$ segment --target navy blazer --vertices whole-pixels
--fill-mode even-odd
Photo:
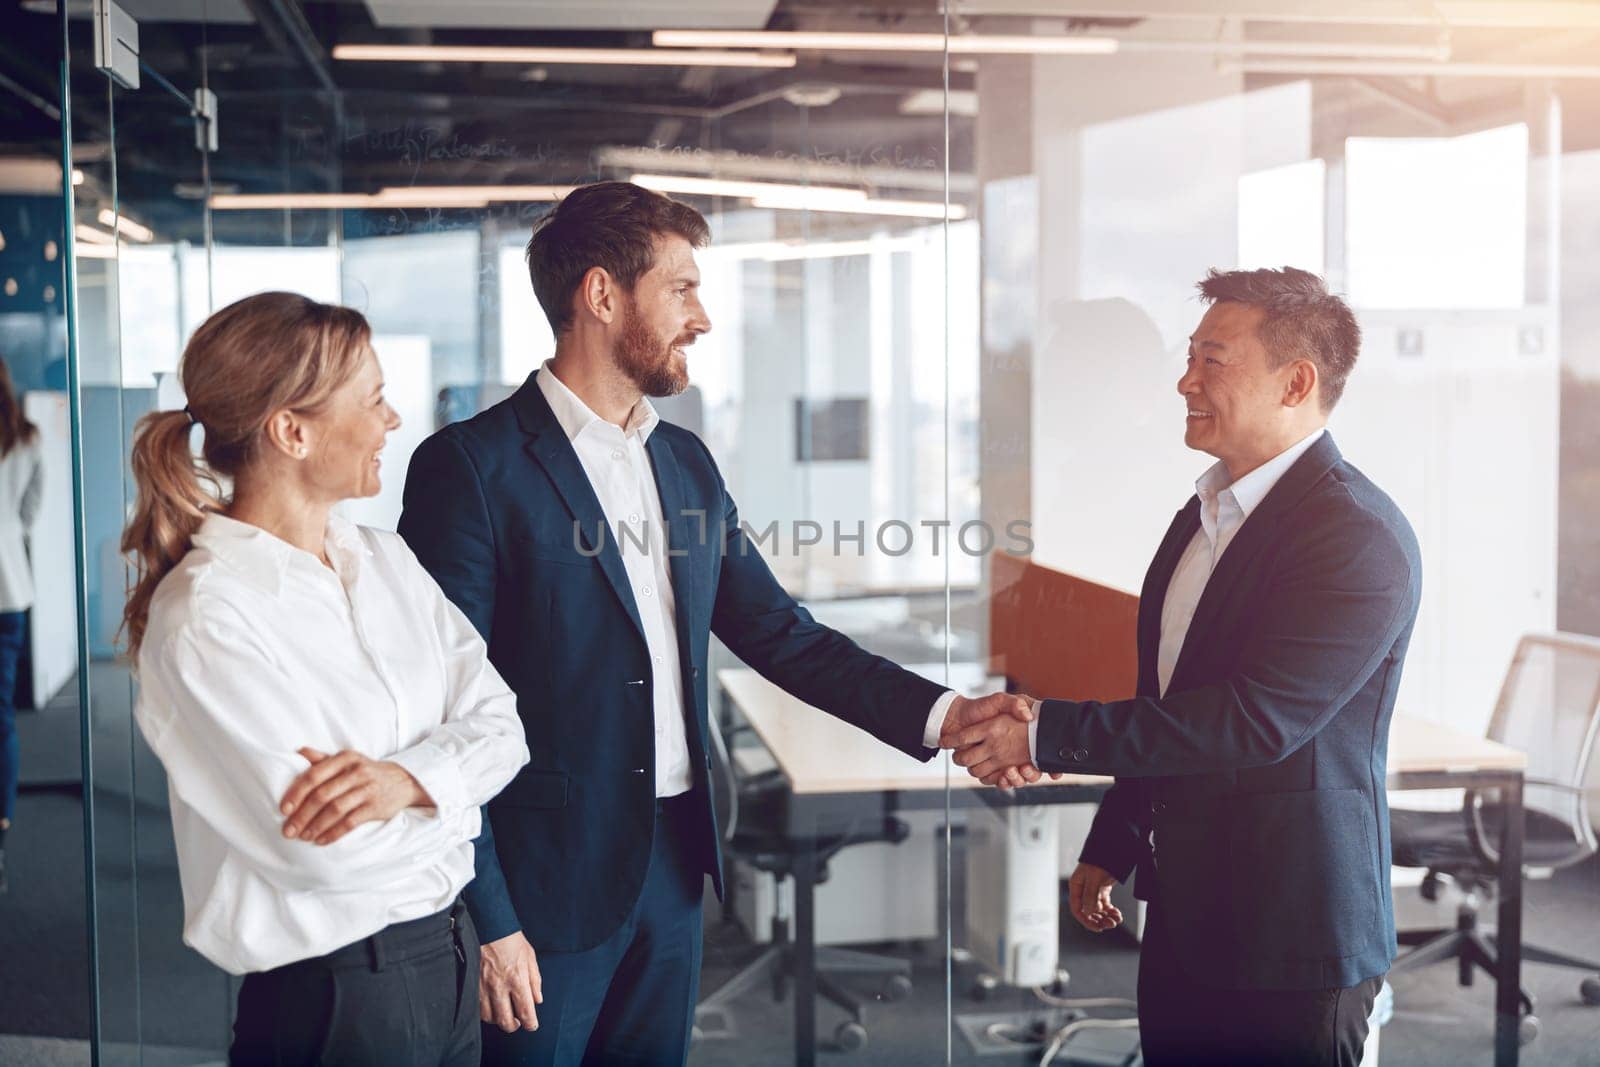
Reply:
[[[1403,662],[1419,604],[1421,565],[1415,535],[1394,502],[1342,457],[1326,433],[1286,472],[1237,532],[1205,587],[1164,697],[1160,695],[1156,668],[1163,600],[1177,562],[1199,527],[1200,500],[1194,498],[1177,514],[1145,578],[1138,619],[1138,693],[1134,699],[1106,703],[1046,700],[1040,710],[1037,755],[1041,769],[1117,776],[1097,814],[1081,858],[1124,880],[1137,869],[1137,895],[1158,900],[1184,966],[1198,982],[1238,990],[1343,988],[1387,971],[1395,952],[1385,781],[1388,731]]]
[[[653,672],[640,620],[616,540],[574,449],[535,382],[537,372],[508,400],[432,436],[415,451],[408,472],[399,531],[431,574],[484,636],[491,660],[517,695],[532,762],[487,807],[467,903],[484,942],[522,930],[538,950],[579,951],[595,946],[619,928],[639,897],[655,830]],[[668,528],[679,654],[688,739],[700,812],[696,859],[722,894],[720,838],[706,787],[708,717],[708,643],[714,632],[737,656],[784,689],[924,761],[936,753],[921,744],[926,719],[943,688],[864,650],[840,633],[819,624],[782,588],[745,532],[711,454],[695,435],[663,420],[646,443]]]

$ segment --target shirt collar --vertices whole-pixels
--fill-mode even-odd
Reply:
[[[216,512],[210,512],[192,538],[194,545],[204,549],[271,595],[278,595],[289,567],[306,562],[321,569],[321,561],[263,529]],[[339,515],[330,515],[324,544],[343,581],[353,581],[361,559],[371,554],[364,544],[357,525]]]
[[[1209,505],[1225,493],[1232,496],[1243,517],[1247,518],[1298,459],[1326,432],[1324,428],[1320,428],[1249,473],[1230,484],[1227,466],[1219,460],[1196,480],[1196,492],[1204,504]]]
[[[585,404],[583,400],[558,378],[552,370],[553,361],[547,358],[535,380],[569,441],[575,441],[582,432],[597,424],[610,425]],[[642,396],[630,413],[626,426],[619,431],[624,436],[636,432],[643,443],[659,422],[659,416],[648,398]]]

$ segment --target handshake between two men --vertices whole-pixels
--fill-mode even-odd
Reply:
[[[1032,737],[1038,702],[1031,696],[1001,692],[978,698],[957,697],[948,710],[939,737],[939,748],[953,750],[952,760],[986,785],[1006,790],[1039,781],[1044,775],[1034,762]],[[1116,878],[1098,865],[1079,863],[1069,881],[1070,909],[1075,919],[1089,931],[1099,933],[1122,924],[1122,912],[1110,901]],[[1050,774],[1051,779],[1061,779],[1061,774]]]

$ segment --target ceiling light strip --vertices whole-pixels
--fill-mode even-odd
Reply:
[[[1353,41],[1156,39],[1131,37],[961,34],[948,37],[950,55],[1100,55],[1125,52],[1392,58],[1442,61],[1450,56],[1446,43],[1406,43]],[[657,47],[710,47],[788,49],[807,51],[944,52],[946,39],[941,33],[659,30],[651,36]]]
[[[82,241],[91,244],[105,246],[110,246],[116,244],[116,239],[113,234],[84,223],[79,223],[74,228],[74,234]]]
[[[810,51],[854,51],[943,53],[948,39],[950,54],[1043,54],[1102,55],[1117,52],[1119,45],[1117,38],[1084,36],[964,35],[946,37],[942,33],[896,32],[719,31],[659,30],[652,35],[652,43],[659,47],[705,46],[718,47],[783,48]]]
[[[841,187],[734,180],[650,173],[635,173],[628,179],[635,184],[660,192],[687,195],[716,196],[749,199],[764,197],[786,199],[811,196],[834,201],[865,201],[866,193],[859,189]]]
[[[565,185],[501,185],[497,186],[413,186],[387,187],[376,193],[215,194],[210,201],[211,208],[221,210],[266,210],[371,209],[414,207],[467,208],[483,208],[498,202],[539,202],[560,200],[575,187]]]
[[[572,191],[574,186],[536,185],[487,185],[483,186],[407,186],[382,188],[374,197],[377,203],[391,205],[424,202],[429,205],[446,206],[454,202],[470,203],[479,205],[496,202],[534,202],[559,200]]]
[[[214,194],[209,201],[210,208],[218,210],[338,209],[343,208],[361,208],[375,206],[376,199],[373,194],[344,194],[287,193],[283,194]]]
[[[142,243],[150,243],[154,238],[154,231],[124,215],[119,215],[108,208],[99,210],[97,218],[102,225],[115,230],[123,236]]]
[[[333,58],[344,61],[505,63],[536,65],[604,65],[684,67],[691,66],[782,69],[795,67],[794,55],[714,49],[694,50],[485,46],[341,44],[332,49]]]
[[[779,210],[804,210],[809,212],[848,214],[958,221],[967,218],[967,210],[960,204],[945,205],[937,202],[865,199],[858,202],[844,202],[824,200],[811,202],[783,199],[756,198],[752,202],[752,207]]]

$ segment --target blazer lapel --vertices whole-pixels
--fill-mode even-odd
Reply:
[[[1198,497],[1191,497],[1188,503],[1177,512],[1148,570],[1139,603],[1138,624],[1139,693],[1147,695],[1157,695],[1157,662],[1160,638],[1160,624],[1166,592],[1179,560],[1199,527],[1200,503]]]
[[[707,517],[701,510],[699,523],[691,524],[686,514],[687,496],[680,466],[668,440],[658,427],[647,440],[646,449],[652,461],[663,515],[667,523],[667,551],[676,609],[675,613],[681,652],[689,647],[690,620],[695,618],[693,567],[694,553],[705,547]]]
[[[1283,525],[1306,492],[1343,458],[1327,431],[1288,469],[1237,531],[1209,578],[1198,604],[1173,673],[1171,686],[1175,687],[1197,654],[1196,650],[1205,646],[1204,636],[1209,632],[1220,609],[1240,586],[1241,579],[1255,563],[1263,548],[1274,542]]]
[[[515,399],[519,420],[530,439],[526,442],[527,451],[542,468],[578,526],[579,535],[588,553],[598,552],[598,562],[630,619],[643,639],[644,630],[613,532],[609,527],[597,497],[576,453],[535,382],[538,371],[519,389]]]

